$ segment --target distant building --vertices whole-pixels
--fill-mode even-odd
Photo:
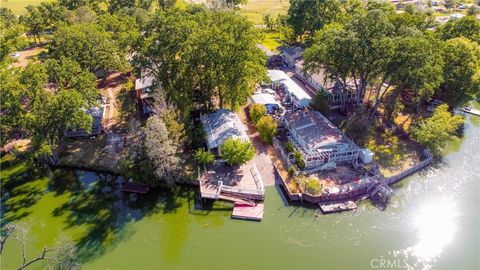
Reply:
[[[66,137],[69,138],[85,137],[94,136],[101,134],[103,128],[102,119],[103,121],[104,108],[102,105],[101,107],[97,107],[91,108],[86,110],[86,113],[92,117],[92,125],[90,130],[78,129],[71,129],[66,131],[65,134]]]
[[[290,112],[284,115],[281,120],[281,124],[289,130],[289,139],[295,145],[296,150],[300,152],[305,163],[305,168],[308,172],[330,168],[335,168],[337,164],[344,163],[357,164],[360,148],[343,134],[336,126],[331,123],[328,119],[318,112],[312,111],[306,112],[298,111],[296,112]]]
[[[281,88],[286,91],[287,96],[285,101],[291,103],[298,108],[303,108],[308,107],[311,101],[310,95],[306,93],[306,91],[290,78],[284,71],[278,70],[268,70],[268,74],[272,82],[272,88],[277,89]]]
[[[296,46],[290,46],[292,47],[287,47],[282,49],[282,53],[281,56],[284,63],[289,67],[293,68],[297,60],[302,58],[303,52],[303,48]]]
[[[242,123],[235,112],[223,109],[221,109],[213,113],[205,114],[200,117],[205,132],[207,137],[207,148],[214,153],[220,156],[221,155],[220,148],[226,140],[233,138],[236,139],[240,139],[245,141],[249,141],[249,138],[246,132],[246,127]]]
[[[354,89],[354,82],[352,79],[347,81],[347,85],[345,86],[338,80],[331,79],[325,74],[323,70],[310,74],[304,70],[304,61],[302,58],[297,60],[295,64],[295,75],[305,83],[308,84],[317,91],[326,91],[329,95],[329,102],[332,107],[339,107],[343,110],[348,102],[354,102],[356,99],[356,93]]]

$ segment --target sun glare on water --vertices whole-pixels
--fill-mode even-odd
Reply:
[[[413,225],[416,230],[418,241],[416,245],[408,249],[409,253],[413,256],[428,269],[428,264],[434,261],[437,257],[441,255],[444,250],[452,240],[456,231],[456,218],[455,205],[450,200],[441,200],[429,203],[421,208],[414,216]]]

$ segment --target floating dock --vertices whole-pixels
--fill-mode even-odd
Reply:
[[[260,203],[253,205],[239,203],[235,203],[231,217],[237,219],[249,220],[260,221],[263,219],[264,208],[264,204]]]
[[[354,210],[357,208],[357,204],[353,201],[345,201],[347,202],[337,203],[319,203],[319,206],[323,213],[326,214],[338,212]]]

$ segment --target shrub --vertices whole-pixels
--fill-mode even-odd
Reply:
[[[309,177],[311,178],[302,178],[301,182],[305,192],[312,195],[315,195],[320,193],[322,188],[320,183],[317,178],[313,177]]]
[[[277,124],[271,116],[262,116],[258,121],[256,127],[260,135],[260,137],[264,142],[268,144],[272,144],[272,140],[277,130]]]
[[[213,154],[203,148],[198,148],[200,149],[197,149],[194,155],[195,160],[199,163],[203,165],[206,165],[211,164],[214,162],[215,158]]]
[[[294,146],[292,142],[286,142],[284,145],[285,148],[288,153],[289,153],[293,152],[294,148]]]
[[[239,164],[243,164],[252,159],[255,155],[255,151],[250,141],[245,141],[238,139],[227,139],[223,144],[220,149],[221,151],[222,157],[226,160],[229,165]]]
[[[289,176],[293,176],[294,175],[296,171],[294,166],[290,166],[288,170],[288,174]]]
[[[295,151],[293,155],[296,163],[299,169],[302,170],[305,168],[305,162],[302,157],[301,153],[299,151]]]
[[[250,106],[249,111],[250,117],[254,125],[256,125],[258,121],[259,121],[261,117],[265,116],[266,112],[266,109],[264,105],[260,104],[254,104]]]

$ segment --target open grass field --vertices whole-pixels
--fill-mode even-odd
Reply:
[[[0,0],[0,7],[5,8],[11,9],[14,14],[19,15],[24,14],[26,11],[25,7],[29,5],[38,5],[42,2],[48,2],[52,0]]]
[[[286,14],[289,6],[290,5],[288,0],[248,0],[247,3],[241,6],[240,13],[245,16],[255,24],[263,24],[263,16],[266,14],[271,14],[274,19],[279,15]]]

